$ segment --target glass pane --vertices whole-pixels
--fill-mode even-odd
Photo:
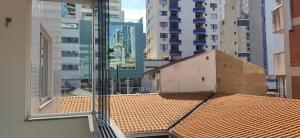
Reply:
[[[92,69],[93,65],[92,61],[93,45],[93,31],[92,29],[93,25],[92,14],[93,16],[92,3],[69,3],[54,1],[43,1],[33,0],[32,8],[32,36],[31,59],[31,115],[70,113],[83,113],[92,111]]]

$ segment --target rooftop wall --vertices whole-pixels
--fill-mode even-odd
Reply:
[[[215,91],[216,81],[215,52],[210,52],[205,54],[199,55],[194,57],[175,64],[162,69],[161,68],[160,75],[161,81],[160,79],[161,92],[188,92],[211,91]]]
[[[261,95],[265,95],[267,87],[266,84],[266,76],[263,69],[255,65],[218,51],[214,51],[195,56],[184,60],[175,64],[166,67],[160,70],[160,84],[162,93],[175,92],[188,92],[211,91],[216,92],[235,93],[244,94]]]
[[[266,85],[266,76],[263,69],[255,65],[236,58],[232,56],[225,54],[221,52],[216,52],[216,58],[217,86],[217,92],[237,93],[242,94],[263,95],[265,95],[267,86]]]

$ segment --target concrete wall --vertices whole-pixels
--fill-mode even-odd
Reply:
[[[29,58],[31,37],[30,38],[31,24],[31,0],[2,0],[0,6],[0,62],[1,66],[0,71],[0,108],[1,112],[0,117],[0,137],[3,138],[89,138],[90,136],[88,122],[88,118],[67,119],[40,121],[32,121],[34,122],[24,121],[26,118],[26,104],[30,101],[26,101],[26,90],[29,95],[30,82],[30,76],[28,68],[30,62],[27,62]],[[6,16],[12,18],[12,22],[5,28],[5,20]]]
[[[217,52],[216,60],[217,84],[217,92],[238,93],[242,94],[261,95],[265,95],[267,86],[266,85],[266,76],[263,69],[255,65],[236,58],[232,56],[225,54],[221,52]]]
[[[195,56],[195,57],[189,59],[170,66],[165,68],[161,69],[160,74],[160,78],[161,92],[165,93],[166,92],[188,92],[211,91],[216,91],[216,75],[215,52],[211,52],[204,54]],[[204,80],[201,79],[203,78]]]
[[[208,91],[230,93],[235,93],[257,95],[265,95],[267,91],[266,80],[266,76],[263,69],[255,65],[219,51],[214,51],[196,56],[177,63],[162,69],[156,74],[160,79],[155,78],[160,81],[161,93],[176,92],[191,92]]]

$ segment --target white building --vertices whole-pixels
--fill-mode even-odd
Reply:
[[[275,0],[267,0],[266,3],[266,32],[268,55],[268,73],[269,77],[268,82],[269,83],[268,86],[269,89],[277,89],[276,87],[275,76],[275,72],[274,67],[275,63],[274,59],[275,59],[274,55],[279,53],[283,53],[284,51],[284,35],[282,34],[277,33],[273,33],[273,26],[272,11],[277,8],[280,4]]]
[[[219,39],[219,24],[222,17],[223,19],[223,0],[186,0],[182,1],[176,0],[147,0],[147,39],[145,53],[147,59],[176,59],[184,57],[190,56],[197,53],[207,51],[214,49],[219,49],[220,42]]]

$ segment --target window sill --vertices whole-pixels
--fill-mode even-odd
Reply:
[[[62,113],[48,114],[32,115],[26,118],[25,121],[32,121],[49,120],[53,120],[66,119],[79,118],[83,118],[87,117],[93,113],[91,112],[82,112],[80,113]]]
[[[53,99],[48,100],[39,106],[39,110],[41,110],[45,108],[48,104],[52,103],[55,99],[56,98],[51,98]]]

